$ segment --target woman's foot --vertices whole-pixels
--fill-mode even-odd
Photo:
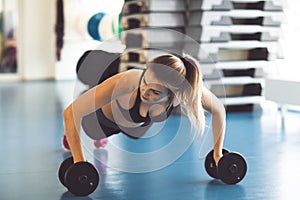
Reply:
[[[104,148],[106,146],[108,142],[108,138],[104,138],[100,140],[94,140],[94,145],[96,149]]]
[[[70,152],[70,147],[67,140],[66,136],[64,133],[62,140],[62,146],[63,148],[66,152]]]

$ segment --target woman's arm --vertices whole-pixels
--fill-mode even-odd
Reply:
[[[123,75],[127,72],[123,72],[116,75],[110,78],[86,92],[79,97],[64,110],[63,114],[64,120],[65,132],[72,154],[74,162],[86,161],[84,156],[80,138],[80,130],[82,118],[86,115],[100,108],[114,99],[121,95],[126,93],[130,90],[127,76]]]
[[[212,93],[207,89],[203,86],[202,97],[202,104],[204,109],[212,113],[212,129],[214,141],[214,158],[217,165],[222,155],[222,151],[225,132],[226,124],[226,112],[224,106],[220,100]]]

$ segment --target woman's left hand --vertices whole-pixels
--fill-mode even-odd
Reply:
[[[217,166],[218,166],[219,161],[223,155],[221,154],[222,155],[218,154],[214,154],[214,159]]]

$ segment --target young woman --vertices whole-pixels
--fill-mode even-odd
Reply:
[[[157,57],[146,63],[146,70],[134,69],[119,73],[111,77],[83,94],[67,107],[63,112],[66,138],[75,162],[85,161],[79,133],[81,125],[88,130],[85,122],[88,117],[96,113],[100,129],[86,131],[92,139],[99,140],[121,132],[131,137],[136,138],[141,138],[154,122],[166,120],[174,107],[180,104],[193,125],[197,125],[200,135],[202,135],[205,125],[204,109],[212,113],[212,130],[214,138],[214,158],[217,163],[222,156],[222,149],[225,130],[225,110],[223,104],[207,89],[203,85],[201,73],[199,69],[199,63],[190,56],[186,55],[179,57],[169,54],[165,54]]]

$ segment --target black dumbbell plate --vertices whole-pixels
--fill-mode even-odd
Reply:
[[[240,154],[236,153],[229,153],[220,159],[218,166],[218,173],[219,177],[224,183],[231,184],[235,184],[241,181],[244,177],[246,173],[247,169],[247,165],[245,160]]]
[[[69,191],[77,196],[86,196],[90,194],[95,191],[98,185],[99,181],[99,174],[96,168],[91,164],[87,162],[78,162],[68,169],[65,175],[66,184]]]
[[[213,150],[206,156],[205,163],[205,167],[206,171],[208,174],[209,175],[213,178],[219,179],[218,178],[217,169],[216,164],[214,160],[213,155],[214,150]],[[229,150],[223,149],[222,150],[223,155],[227,154]]]
[[[68,169],[73,163],[73,157],[68,157],[70,158],[65,159],[61,164],[58,171],[58,176],[61,183],[66,187],[67,187],[66,183],[65,182],[65,174]]]

